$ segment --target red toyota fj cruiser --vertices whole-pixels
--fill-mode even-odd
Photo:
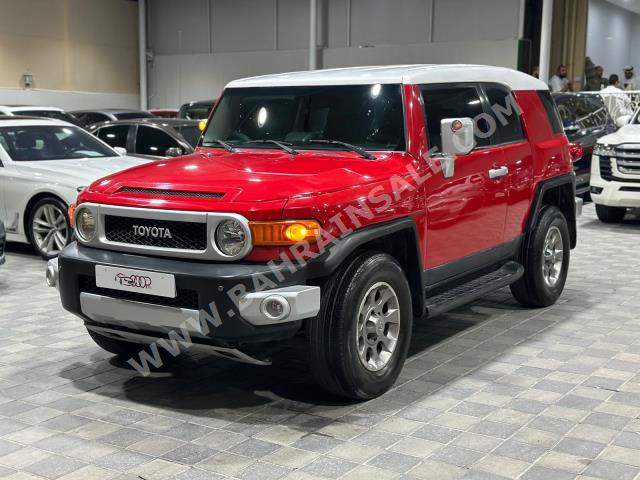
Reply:
[[[77,240],[47,266],[48,283],[59,288],[64,308],[80,316],[94,341],[109,352],[155,365],[187,345],[241,361],[267,365],[269,348],[300,333],[306,336],[310,366],[320,384],[333,393],[357,399],[373,398],[390,388],[404,367],[414,319],[434,316],[509,285],[516,299],[526,306],[541,307],[555,303],[564,288],[571,250],[576,244],[575,183],[569,144],[546,84],[525,74],[504,68],[461,65],[365,67],[271,75],[230,82],[216,106],[194,154],[130,169],[96,181],[80,194],[73,215]]]

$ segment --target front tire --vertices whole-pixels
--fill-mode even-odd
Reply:
[[[47,260],[56,257],[60,252],[71,240],[71,232],[70,223],[68,218],[67,207],[62,201],[54,197],[46,197],[36,202],[30,210],[27,220],[27,231],[30,242],[38,254]]]
[[[565,217],[558,207],[552,206],[546,206],[540,213],[537,224],[526,240],[521,260],[526,272],[519,280],[511,285],[511,291],[516,300],[525,306],[538,308],[550,306],[555,303],[563,291],[567,276],[570,258],[570,241],[568,225]]]
[[[604,223],[619,223],[623,221],[626,214],[626,208],[622,207],[611,207],[599,204],[596,204],[596,212],[598,219]]]
[[[413,315],[410,289],[403,269],[393,257],[382,253],[366,252],[354,257],[324,284],[322,307],[317,317],[309,321],[307,331],[308,348],[311,368],[317,381],[325,390],[342,397],[360,400],[370,399],[381,395],[393,386],[404,365],[411,338]]]

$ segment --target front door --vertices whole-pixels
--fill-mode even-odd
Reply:
[[[441,148],[440,123],[442,119],[468,117],[475,119],[480,135],[476,134],[476,146],[468,155],[458,155],[455,160],[454,175],[447,179],[437,170],[427,183],[427,228],[426,265],[429,269],[455,263],[463,268],[466,257],[474,263],[473,256],[499,246],[503,243],[507,204],[507,176],[501,174],[500,170],[504,165],[504,153],[502,149],[493,145],[489,123],[483,115],[487,113],[480,86],[476,84],[428,85],[421,87],[429,145],[432,152]]]

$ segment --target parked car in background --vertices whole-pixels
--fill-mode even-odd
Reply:
[[[628,125],[622,127],[616,132],[599,138],[595,148],[591,166],[591,185],[590,190],[592,199],[595,203],[597,216],[603,222],[619,222],[623,220],[628,208],[640,208],[640,111],[636,111]]]
[[[154,115],[147,111],[127,109],[107,108],[106,109],[88,110],[79,110],[70,112],[81,121],[84,126],[89,126],[96,123],[107,121],[146,118],[154,118]]]
[[[178,118],[198,120],[207,119],[217,99],[210,100],[192,101],[184,104],[179,108]]]
[[[4,223],[0,218],[0,265],[4,264],[5,262],[5,256],[6,236]]]
[[[67,208],[76,199],[78,192],[97,179],[120,170],[146,163],[144,159],[120,155],[108,145],[81,128],[66,122],[50,119],[10,117],[0,117],[0,220],[4,221],[8,240],[30,243],[43,258],[53,258],[72,238]]]
[[[199,139],[201,133],[196,120],[151,118],[153,119],[127,120],[104,122],[90,126],[88,130],[110,146],[123,148],[131,155],[152,159],[158,159],[192,153]]]
[[[177,118],[179,110],[177,109],[172,109],[166,108],[164,109],[150,109],[149,111],[153,116],[163,118]]]
[[[597,141],[601,137],[616,131],[617,127],[602,100],[599,96],[567,93],[553,95],[564,126],[564,130],[570,142],[581,146],[583,151],[582,158],[574,162],[574,170],[576,174],[576,194],[582,196],[588,196],[592,154]]]
[[[50,118],[65,121],[77,125],[82,126],[82,122],[72,114],[58,107],[46,106],[22,105],[0,105],[0,115],[11,116],[28,116]]]

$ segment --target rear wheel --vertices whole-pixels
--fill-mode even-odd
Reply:
[[[309,321],[307,332],[310,365],[316,379],[324,389],[339,396],[362,400],[373,398],[380,395],[392,387],[403,367],[410,341],[413,317],[410,289],[403,270],[394,258],[386,254],[367,252],[353,258],[324,285],[322,307],[318,316]]]
[[[516,299],[525,306],[534,307],[545,307],[554,304],[563,291],[567,276],[570,258],[570,242],[568,224],[562,212],[556,206],[546,206],[540,213],[537,224],[527,238],[521,258],[525,271],[523,277],[511,285],[511,292]]]
[[[596,204],[596,213],[600,221],[607,223],[618,223],[623,221],[626,214],[626,208],[622,207],[611,207],[599,204]]]
[[[47,197],[40,200],[31,208],[27,221],[29,240],[36,251],[45,259],[49,259],[57,256],[64,247],[70,242],[71,236],[71,230],[67,212],[67,207],[63,202],[56,198],[52,197]]]

